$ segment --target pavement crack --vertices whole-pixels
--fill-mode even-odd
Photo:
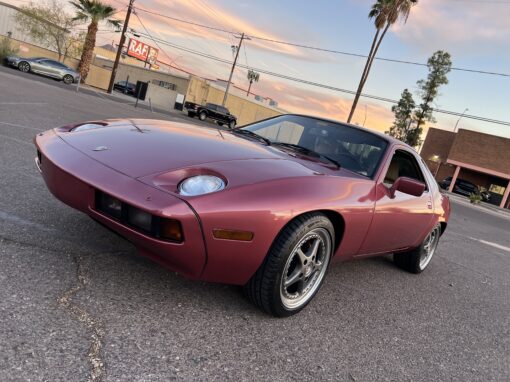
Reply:
[[[102,322],[82,307],[74,302],[73,299],[79,291],[85,288],[90,281],[84,269],[83,260],[82,256],[75,256],[74,260],[76,264],[76,276],[77,282],[60,296],[57,301],[60,306],[70,312],[73,317],[85,325],[90,334],[90,345],[87,357],[90,367],[90,373],[88,379],[89,382],[100,382],[105,380],[106,376],[106,367],[101,353],[103,345],[104,329]]]

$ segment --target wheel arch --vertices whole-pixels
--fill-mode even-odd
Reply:
[[[342,215],[336,211],[332,210],[310,210],[312,211],[307,211],[295,216],[284,225],[278,233],[275,238],[279,236],[284,229],[294,221],[299,218],[305,215],[314,214],[322,214],[326,216],[331,222],[333,226],[335,232],[334,233],[335,240],[334,244],[334,248],[333,255],[337,251],[342,241],[345,230],[345,221]]]

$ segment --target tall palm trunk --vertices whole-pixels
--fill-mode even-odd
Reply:
[[[92,63],[93,53],[95,46],[96,40],[96,36],[98,29],[98,24],[96,21],[92,21],[88,28],[88,29],[78,69],[81,77],[81,81],[85,82],[89,72],[91,63]]]
[[[378,28],[377,30],[373,40],[369,54],[367,57],[366,63],[359,83],[350,113],[347,120],[347,123],[350,123],[359,100],[360,95],[362,91],[364,80],[367,74],[367,70],[369,66],[372,55],[375,48],[380,31]]]

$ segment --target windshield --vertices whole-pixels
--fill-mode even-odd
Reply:
[[[272,143],[280,142],[284,144],[274,144],[276,148],[290,149],[294,146],[299,146],[309,151],[331,159],[338,163],[344,168],[368,177],[373,177],[378,168],[388,143],[385,139],[369,132],[351,126],[310,117],[291,115],[284,115],[247,126],[241,129],[255,133],[267,139]]]

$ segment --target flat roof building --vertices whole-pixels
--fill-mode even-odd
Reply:
[[[452,179],[450,187],[450,192],[458,178],[466,180],[490,192],[491,196],[490,203],[506,208],[510,208],[510,139],[469,130],[461,129],[457,133],[430,127],[420,154],[439,182],[451,175]]]

